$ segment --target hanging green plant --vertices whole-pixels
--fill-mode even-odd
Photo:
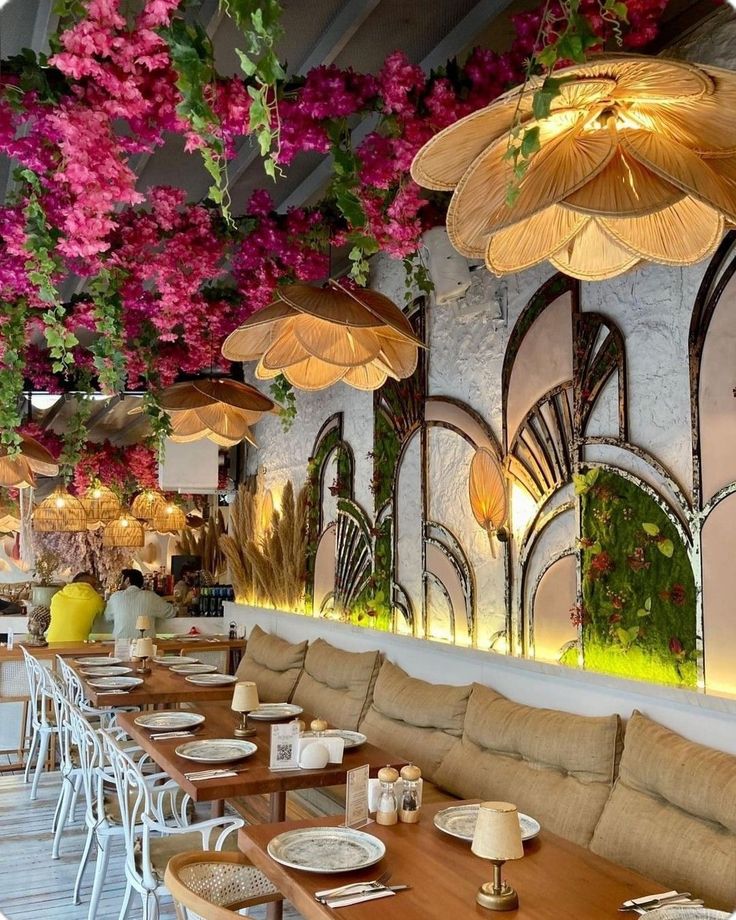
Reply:
[[[280,411],[279,416],[282,428],[284,432],[288,432],[294,423],[297,415],[296,398],[293,386],[286,378],[283,374],[279,374],[272,382],[269,389],[272,397],[280,405]]]
[[[111,395],[121,391],[125,384],[125,369],[122,301],[119,292],[119,279],[116,272],[103,268],[89,285],[89,292],[93,302],[93,315],[97,337],[88,348],[92,354],[101,392]]]
[[[16,453],[20,446],[21,440],[18,430],[22,420],[20,408],[24,382],[24,368],[25,330],[27,311],[26,301],[22,299],[15,302],[0,302],[0,310],[3,316],[2,333],[2,366],[0,370],[0,443],[11,453]]]
[[[63,480],[67,484],[71,481],[76,467],[80,461],[87,441],[88,431],[87,425],[93,406],[90,389],[88,385],[85,392],[78,394],[74,411],[65,424],[62,438],[63,444],[59,459],[60,474]]]

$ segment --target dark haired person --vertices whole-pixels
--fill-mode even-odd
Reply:
[[[49,643],[66,642],[83,642],[88,639],[95,619],[102,612],[105,605],[102,597],[99,592],[99,583],[91,573],[81,572],[74,576],[73,582],[66,585],[52,597],[50,605],[51,617],[46,637]]]
[[[132,639],[140,637],[140,631],[135,627],[138,616],[148,616],[153,626],[143,634],[149,636],[156,636],[156,620],[162,620],[174,617],[176,612],[174,607],[165,601],[152,591],[143,589],[144,582],[142,573],[135,569],[123,569],[121,573],[120,589],[110,596],[105,609],[105,620],[113,623],[113,634],[116,639]]]

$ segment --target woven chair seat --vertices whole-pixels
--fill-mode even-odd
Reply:
[[[261,871],[252,865],[241,852],[200,852],[180,853],[169,862],[165,875],[165,883],[178,906],[183,907],[185,920],[227,920],[240,916],[236,911],[283,898],[278,891]]]

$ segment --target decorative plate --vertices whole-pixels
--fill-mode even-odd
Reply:
[[[160,712],[151,712],[140,715],[134,721],[135,725],[151,730],[172,730],[185,729],[202,724],[205,720],[205,716],[198,713],[183,711],[162,711]]]
[[[297,716],[303,712],[303,708],[295,704],[283,703],[262,703],[257,710],[254,710],[249,713],[249,718],[264,721],[274,721]]]
[[[114,689],[127,690],[137,686],[143,683],[143,679],[135,677],[101,677],[89,681],[90,686],[100,689]]]
[[[101,656],[90,657],[86,657],[75,659],[77,664],[82,666],[103,667],[118,665],[122,662],[122,659],[114,657],[107,657],[100,655]]]
[[[348,750],[356,748],[365,743],[367,739],[366,735],[356,731],[345,730],[341,729],[329,729],[322,733],[324,737],[341,737],[344,741],[344,749]],[[316,733],[309,731],[302,732],[302,738],[312,738],[316,737]],[[251,712],[250,716],[254,715]]]
[[[447,834],[470,842],[473,838],[478,812],[480,806],[476,804],[454,806],[441,810],[435,814],[434,823],[439,830]],[[537,836],[541,829],[539,823],[529,816],[519,813],[522,841],[529,840]]]
[[[185,665],[198,663],[198,659],[194,658],[176,655],[166,655],[164,656],[154,658],[154,662],[164,666],[171,667],[177,665]]]
[[[186,681],[199,686],[221,686],[236,683],[238,679],[234,676],[218,673],[208,673],[204,674],[199,674],[185,677]]]
[[[88,677],[98,677],[117,676],[132,673],[132,668],[121,666],[110,666],[108,667],[98,667],[83,669],[79,672]]]
[[[316,828],[302,828],[284,832],[271,840],[268,846],[268,854],[277,862],[285,866],[305,871],[330,874],[360,870],[379,862],[385,854],[385,846],[379,839],[359,830],[343,827],[320,827]]]
[[[204,739],[185,743],[175,748],[175,753],[185,759],[201,763],[227,763],[251,756],[257,749],[257,745],[249,741],[230,738],[224,739]]]
[[[205,674],[218,671],[216,665],[211,665],[200,663],[196,664],[189,664],[173,666],[171,667],[171,671],[179,674]]]

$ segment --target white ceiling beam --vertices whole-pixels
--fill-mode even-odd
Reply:
[[[348,0],[330,22],[320,37],[300,63],[296,75],[304,76],[315,67],[333,63],[348,43],[382,0]],[[231,189],[252,164],[260,155],[257,144],[249,137],[244,139],[236,156],[228,166],[228,179]]]
[[[423,69],[428,72],[456,56],[466,49],[484,28],[510,5],[511,0],[480,0],[460,21],[420,62]],[[328,184],[332,171],[332,158],[329,154],[293,191],[278,207],[278,211],[284,211],[291,207],[298,207],[309,201]],[[355,128],[352,134],[352,143],[354,148],[374,129],[378,122],[377,116],[371,116]]]

